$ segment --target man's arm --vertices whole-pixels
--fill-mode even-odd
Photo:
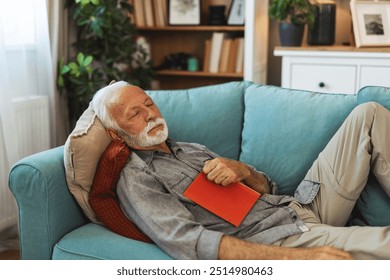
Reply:
[[[352,256],[347,252],[330,246],[307,248],[291,248],[260,244],[249,242],[232,237],[224,235],[221,240],[218,255],[219,259],[234,260],[240,259],[241,260],[262,260],[260,259],[269,260],[321,260],[352,259]]]
[[[242,181],[248,186],[262,194],[270,193],[270,187],[267,180],[266,177],[249,166],[241,162],[229,159],[223,158],[216,158],[206,162],[203,171],[207,176],[208,179],[214,182],[225,186],[234,182]]]

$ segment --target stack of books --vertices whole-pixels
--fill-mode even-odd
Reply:
[[[203,69],[205,72],[218,73],[243,73],[244,57],[244,38],[242,37],[232,38],[228,37],[228,34],[223,32],[213,32],[211,39],[207,39],[205,42],[204,53]]]
[[[134,24],[138,27],[163,27],[167,25],[167,0],[128,0],[130,4],[132,4],[134,8],[133,18]]]

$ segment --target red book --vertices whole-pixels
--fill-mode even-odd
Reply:
[[[235,226],[239,226],[260,196],[260,194],[247,186],[239,182],[224,186],[215,183],[207,179],[206,173],[201,172],[193,182],[186,190],[183,195],[204,208],[223,219],[229,222]]]

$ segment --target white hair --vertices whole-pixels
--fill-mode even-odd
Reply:
[[[118,81],[111,84],[102,88],[96,92],[91,102],[92,109],[93,109],[97,116],[100,120],[105,128],[112,128],[118,131],[121,129],[115,119],[110,115],[109,110],[110,106],[118,102],[119,100],[119,94],[123,88],[129,86],[130,84],[124,81]]]

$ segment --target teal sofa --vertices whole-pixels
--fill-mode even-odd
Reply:
[[[379,87],[364,87],[356,95],[328,94],[286,89],[274,86],[260,85],[243,81],[183,90],[168,90],[148,92],[156,102],[167,121],[170,129],[170,137],[176,140],[202,143],[221,155],[246,162],[267,173],[278,183],[281,193],[292,194],[310,166],[353,108],[359,104],[375,100],[390,109],[390,89]],[[65,177],[62,146],[24,158],[14,165],[9,175],[9,185],[17,201],[20,220],[20,242],[22,259],[169,259],[171,258],[155,245],[132,240],[113,233],[101,225],[89,222],[67,188]],[[366,188],[362,194],[348,223],[362,225],[390,225],[390,215],[382,215],[390,212],[390,202],[374,178],[370,178]]]

